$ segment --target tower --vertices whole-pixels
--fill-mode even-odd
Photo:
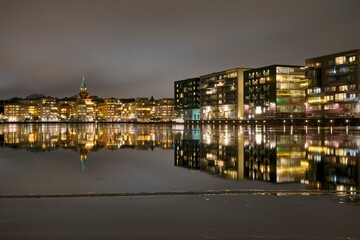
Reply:
[[[88,98],[89,96],[88,92],[87,91],[86,80],[83,74],[81,85],[80,88],[79,97],[82,99]]]
[[[89,94],[87,91],[86,80],[84,76],[85,75],[83,75],[79,94],[78,92],[76,103],[76,118],[78,121],[85,122],[90,122],[95,120],[96,111],[95,113],[96,104],[92,101]]]

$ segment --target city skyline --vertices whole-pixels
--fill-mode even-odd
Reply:
[[[200,76],[236,67],[256,68],[273,64],[283,64],[304,65],[306,59],[342,51],[359,48],[360,32],[356,26],[360,17],[356,12],[360,5],[359,1],[323,1],[319,0],[308,3],[301,1],[201,1],[180,3],[161,1],[150,2],[140,1],[79,1],[69,2],[47,1],[1,1],[0,6],[0,31],[2,35],[0,44],[7,47],[1,49],[0,66],[0,99],[7,99],[15,96],[24,97],[35,93],[59,97],[73,96],[83,73],[87,77],[91,95],[125,98],[154,96],[156,98],[173,97],[173,81]]]

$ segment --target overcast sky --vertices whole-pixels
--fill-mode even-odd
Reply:
[[[236,67],[259,67],[274,64],[286,64],[303,65],[305,59],[337,52],[360,48],[360,0],[247,0],[184,0],[180,1],[162,0],[128,0],[108,1],[74,0],[62,1],[0,0],[0,100],[17,96],[24,97],[36,93],[58,97],[73,96],[78,92],[83,74],[85,74],[90,94],[102,97],[148,97],[152,96],[156,98],[173,97],[173,81],[189,78]]]

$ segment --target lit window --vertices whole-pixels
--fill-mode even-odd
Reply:
[[[350,63],[355,62],[356,58],[355,56],[351,56],[350,55],[349,60]]]
[[[335,94],[335,100],[338,101],[343,101],[346,97],[346,93],[338,93],[340,94]]]
[[[257,106],[255,110],[256,115],[257,114],[261,114],[262,112],[261,106]]]
[[[348,86],[346,85],[342,85],[344,86],[339,86],[339,91],[348,91]]]
[[[341,57],[336,57],[335,59],[335,63],[336,65],[343,64],[346,62],[346,57],[344,56],[339,56]]]

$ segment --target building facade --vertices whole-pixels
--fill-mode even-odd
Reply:
[[[102,103],[98,103],[97,106],[97,116],[99,120],[104,121],[114,122],[115,121],[120,121],[121,113],[121,107],[122,103],[121,103],[120,99],[114,98],[106,98]]]
[[[277,118],[305,117],[305,105],[306,90],[303,84],[304,80],[304,72],[303,68],[299,66],[276,65],[275,65],[249,70],[244,72],[244,114],[246,119],[257,119]]]
[[[166,121],[170,121],[174,119],[175,117],[174,103],[174,99],[170,98],[164,98],[156,101],[155,100],[154,109],[154,115],[153,119],[155,120]]]
[[[229,70],[210,74],[206,75],[200,77],[200,98],[201,118],[202,120],[221,119],[236,119],[243,118],[244,114],[243,89],[243,75],[244,71],[249,69],[241,68],[238,68]]]
[[[49,122],[54,122],[59,121],[58,101],[58,100],[54,98],[43,98],[41,101],[41,103],[39,109],[39,115],[40,121],[46,122],[51,121]]]
[[[91,99],[87,90],[86,80],[84,76],[83,76],[79,92],[76,100],[75,117],[77,121],[86,122],[91,122],[96,120],[96,103]]]
[[[360,67],[359,63],[360,51],[359,49],[308,59],[305,61],[306,67],[306,78],[308,81],[306,111],[307,116],[312,117],[342,117],[347,116],[356,117],[360,117],[360,78]]]
[[[184,120],[200,120],[200,101],[199,88],[200,78],[191,78],[174,82],[174,101],[175,109],[177,117],[178,117]]]

